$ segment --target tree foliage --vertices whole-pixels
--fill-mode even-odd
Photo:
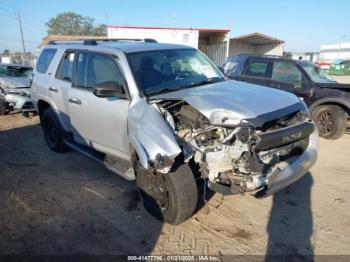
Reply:
[[[47,24],[48,28],[48,34],[65,35],[83,35],[104,36],[107,34],[107,30],[106,25],[102,24],[94,27],[94,19],[88,16],[84,17],[80,15],[73,12],[66,12],[57,15],[56,17],[50,19]]]
[[[10,50],[9,49],[5,49],[4,51],[3,49],[2,55],[7,56],[11,55],[10,54]]]

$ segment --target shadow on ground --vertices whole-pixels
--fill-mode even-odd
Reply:
[[[113,174],[97,163],[75,152],[59,154],[50,151],[44,141],[43,133],[39,124],[0,132],[0,254],[39,254],[82,255],[87,254],[102,255],[150,254],[159,236],[163,225],[148,214],[143,208],[135,184]]]
[[[286,189],[278,193],[273,196],[273,203],[267,228],[268,236],[268,242],[265,261],[281,261],[281,256],[291,256],[290,259],[294,258],[298,261],[302,260],[313,261],[313,248],[311,242],[311,238],[313,230],[313,224],[311,204],[311,188],[313,183],[313,179],[310,173],[308,173]]]

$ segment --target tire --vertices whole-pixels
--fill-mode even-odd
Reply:
[[[318,128],[320,136],[326,139],[333,140],[340,138],[344,134],[346,130],[347,124],[347,119],[348,115],[341,107],[334,105],[324,105],[316,108],[312,113],[312,117],[316,124]]]
[[[182,223],[193,215],[197,204],[198,196],[197,186],[194,177],[190,168],[187,164],[179,164],[172,170],[166,174],[159,173],[155,174],[148,170],[143,169],[137,161],[135,169],[137,184],[145,209],[152,215],[161,221],[176,225]],[[161,197],[154,192],[156,191],[160,192]]]
[[[68,151],[69,149],[67,145],[65,145],[63,141],[66,136],[66,135],[57,118],[56,115],[52,109],[52,108],[49,107],[44,110],[42,117],[42,126],[44,131],[45,139],[47,144],[51,150],[58,153],[62,153]]]
[[[0,115],[5,115],[6,113],[6,101],[4,97],[0,94]]]

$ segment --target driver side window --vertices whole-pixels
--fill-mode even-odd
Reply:
[[[77,60],[76,87],[91,89],[96,87],[96,85],[107,82],[112,82],[121,83],[123,79],[123,76],[112,56],[102,54],[94,53],[79,53]]]

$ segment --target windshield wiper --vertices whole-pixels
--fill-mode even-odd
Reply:
[[[171,88],[168,87],[164,88],[151,92],[146,92],[147,95],[154,95],[159,94],[165,92],[169,92],[176,91],[183,88],[183,86],[179,86],[181,87]]]

